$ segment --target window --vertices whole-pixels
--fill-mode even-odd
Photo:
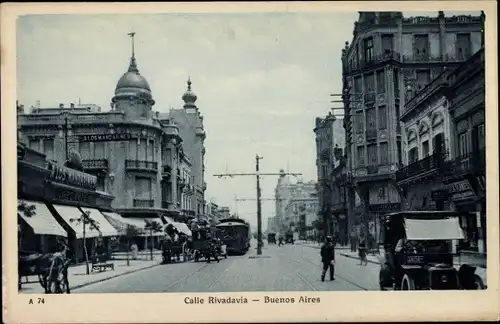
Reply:
[[[38,139],[34,139],[29,141],[29,148],[39,152],[40,150],[40,140]]]
[[[467,132],[462,132],[464,133],[459,134],[458,141],[459,146],[458,151],[459,156],[464,156],[469,153],[469,143],[468,139]]]
[[[138,157],[137,159],[141,161],[146,161],[147,156],[145,155],[147,154],[146,152],[147,140],[145,139],[140,139],[140,143],[138,149]]]
[[[367,120],[367,130],[376,130],[376,113],[375,108],[371,108],[366,110]]]
[[[387,127],[387,122],[386,107],[384,106],[380,106],[378,109],[379,129],[386,129]]]
[[[151,193],[152,189],[151,187],[152,183],[151,178],[143,177],[136,177],[135,185],[136,195],[136,199],[139,199],[150,200],[152,196]]]
[[[104,192],[105,190],[105,178],[102,176],[98,176],[97,179],[96,186],[96,190]]]
[[[368,165],[377,165],[378,161],[377,154],[377,148],[376,144],[372,144],[367,146],[368,158]]]
[[[408,164],[411,164],[417,161],[418,161],[418,149],[419,148],[415,147],[411,149],[410,148],[408,160]]]
[[[92,159],[92,157],[90,153],[90,143],[88,142],[81,142],[79,145],[79,149],[81,157],[83,160]]]
[[[365,59],[366,62],[371,61],[373,57],[373,38],[369,38],[364,41]]]
[[[137,160],[138,147],[137,143],[137,139],[133,139],[128,142],[129,143],[128,152],[128,159],[133,160]]]
[[[55,158],[54,155],[54,139],[45,139],[43,143],[44,154],[45,154],[47,159],[52,160]]]
[[[378,189],[378,198],[381,199],[385,199],[386,197],[386,187],[384,186],[380,186]]]
[[[428,156],[429,156],[429,141],[424,141],[422,144],[422,150],[423,156],[424,158]]]
[[[165,165],[172,165],[172,150],[170,148],[166,148],[164,152],[164,159],[163,161]]]
[[[380,93],[384,93],[385,91],[385,83],[384,72],[383,70],[377,72],[377,92]]]
[[[395,92],[395,96],[398,97],[400,88],[399,81],[399,71],[398,69],[394,69],[393,74],[393,79]]]
[[[397,148],[398,160],[398,164],[401,165],[402,165],[402,145],[401,141],[397,141]]]
[[[365,164],[365,154],[364,146],[359,146],[357,149],[358,166],[364,166]]]
[[[374,91],[374,74],[372,73],[373,74],[366,75],[364,79],[365,83],[365,92],[369,93],[373,93]]]
[[[104,148],[105,143],[103,142],[95,142],[94,145],[94,159],[104,159],[105,157],[105,146]]]
[[[477,126],[477,138],[478,148],[481,150],[485,148],[485,125],[483,124],[481,124]]]
[[[147,161],[154,161],[154,141],[152,140],[148,140],[147,143],[148,145],[146,149],[147,151]]]
[[[431,81],[431,77],[430,70],[417,70],[416,73],[416,85],[417,89],[415,90],[419,91],[426,87],[430,82]]]
[[[389,164],[388,143],[386,142],[382,143],[380,143],[380,164],[383,165],[387,165]]]
[[[424,60],[428,59],[429,49],[429,40],[428,35],[415,35],[414,44],[414,56],[416,60]]]
[[[359,112],[358,115],[355,115],[355,119],[356,123],[355,128],[357,133],[362,133],[364,130],[364,116],[362,112]]]
[[[439,133],[433,137],[433,153],[436,154],[442,154],[446,153],[446,151],[444,139],[444,135],[443,133]]]
[[[391,34],[385,34],[387,35],[382,35],[382,49],[384,54],[391,53],[393,50],[393,35]]]
[[[456,44],[457,52],[457,58],[463,60],[468,59],[471,55],[471,43],[470,34],[457,34],[457,46]]]
[[[363,90],[362,87],[362,78],[360,77],[356,77],[354,80],[354,93],[357,94],[361,94]]]

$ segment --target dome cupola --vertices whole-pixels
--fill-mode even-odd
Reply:
[[[115,97],[112,99],[115,103],[117,99],[124,98],[137,98],[137,97],[145,99],[152,105],[154,104],[150,87],[148,82],[145,77],[140,74],[138,69],[136,60],[135,56],[134,41],[134,37],[135,33],[129,33],[128,35],[132,37],[132,55],[129,66],[127,72],[123,74],[117,83],[115,90]]]
[[[191,83],[192,85],[190,78],[188,78],[187,84],[188,86],[187,91],[183,94],[182,99],[185,103],[184,107],[193,108],[197,107],[196,106],[195,101],[196,103],[197,98],[196,94],[191,90]]]

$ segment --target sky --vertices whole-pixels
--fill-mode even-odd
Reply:
[[[77,102],[97,104],[107,111],[118,80],[128,67],[131,54],[131,41],[127,33],[136,32],[135,50],[139,71],[148,80],[156,103],[152,110],[168,113],[169,107],[181,108],[183,104],[181,97],[186,89],[187,77],[191,77],[193,90],[198,96],[197,104],[204,119],[206,133],[205,178],[208,185],[206,200],[229,207],[256,227],[256,201],[241,201],[236,203],[234,199],[256,199],[255,177],[220,179],[213,174],[229,172],[238,173],[255,172],[255,154],[264,157],[260,162],[260,171],[268,173],[282,169],[302,174],[303,181],[316,180],[314,123],[316,117],[324,117],[335,104],[330,103],[330,94],[341,92],[341,52],[345,42],[351,40],[354,23],[358,17],[358,12],[347,13],[330,13],[193,14],[81,15],[32,15],[19,18],[17,28],[17,96],[19,103],[29,107],[39,100],[42,107],[54,107],[61,103]],[[261,181],[263,199],[273,198],[278,176],[264,176]],[[262,204],[263,227],[267,218],[275,215],[275,201],[265,199]],[[412,16],[437,13],[403,13]]]

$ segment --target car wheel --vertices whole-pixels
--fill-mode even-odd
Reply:
[[[486,289],[486,288],[482,279],[478,275],[474,275],[474,283],[475,285],[477,290],[482,290]]]
[[[412,278],[407,274],[406,273],[403,277],[401,285],[401,290],[408,290],[406,291],[416,290],[415,288],[415,284],[413,278]]]

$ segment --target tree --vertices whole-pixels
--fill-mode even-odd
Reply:
[[[140,229],[136,227],[131,225],[127,225],[125,229],[126,246],[127,264],[127,266],[130,266],[130,254],[129,256],[130,250],[130,245],[131,239],[140,235],[141,233]]]
[[[163,227],[158,221],[154,220],[145,220],[145,225],[144,229],[150,232],[151,243],[150,252],[151,260],[153,260],[153,233],[161,232],[163,231]]]
[[[87,248],[86,245],[86,228],[88,224],[90,230],[95,230],[100,231],[100,227],[99,222],[96,221],[90,217],[90,211],[84,211],[79,218],[72,218],[71,217],[70,222],[74,222],[78,225],[82,224],[83,228],[83,244],[85,257],[86,267],[86,274],[89,275],[90,273],[88,254]]]
[[[26,217],[29,218],[33,217],[36,213],[36,206],[34,205],[29,205],[24,201],[18,201],[18,205],[17,208],[18,212],[22,214]],[[18,226],[18,246],[20,250],[22,245],[22,243],[21,228],[19,223]]]

